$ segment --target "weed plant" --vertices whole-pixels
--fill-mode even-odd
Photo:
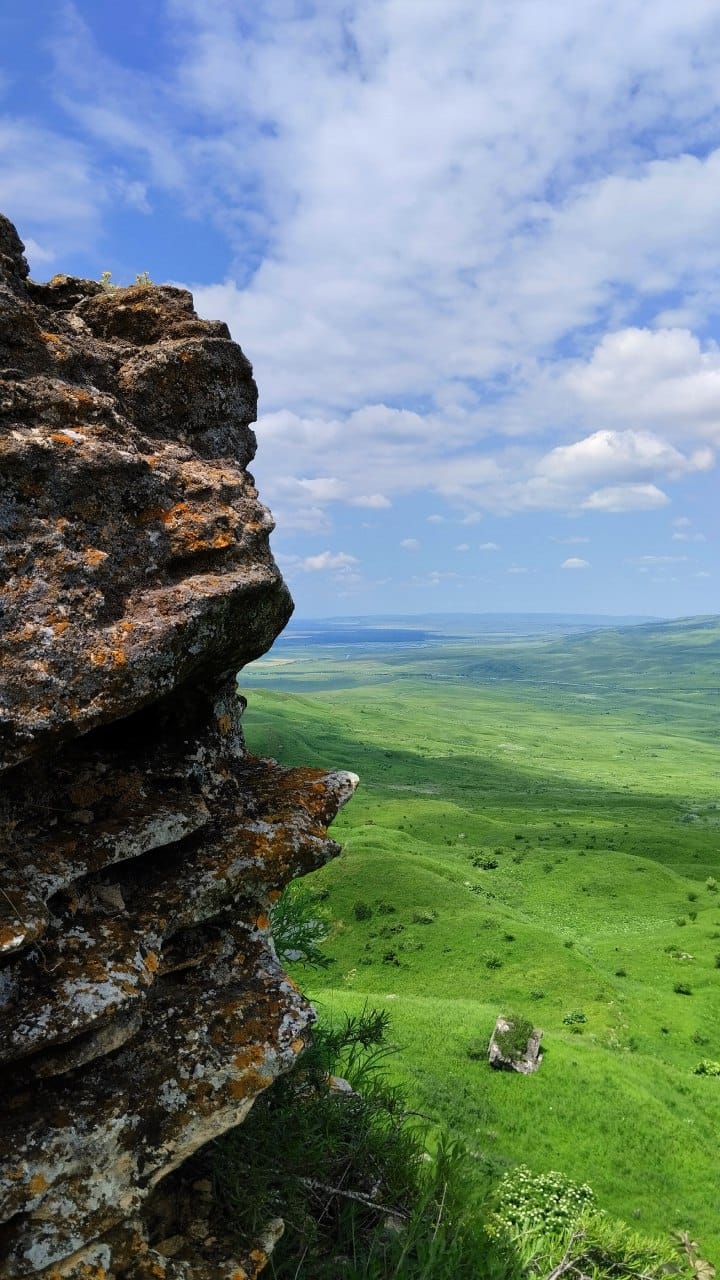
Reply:
[[[508,1280],[521,1274],[503,1240],[486,1237],[477,1179],[467,1178],[467,1157],[458,1144],[443,1144],[429,1160],[420,1132],[412,1124],[402,1092],[388,1084],[386,1073],[388,1016],[384,1011],[363,1010],[359,1015],[344,1017],[338,1026],[317,1028],[313,1044],[290,1075],[277,1081],[255,1104],[244,1124],[215,1143],[210,1156],[215,1202],[215,1230],[245,1250],[271,1218],[282,1217],[286,1229],[271,1258],[267,1274],[281,1280],[304,1277],[310,1280],[387,1280],[394,1276],[417,1280]],[[332,1087],[339,1072],[353,1086],[351,1094]]]

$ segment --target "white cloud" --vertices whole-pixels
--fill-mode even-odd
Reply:
[[[421,548],[421,544],[419,540],[415,538],[408,537],[401,540],[400,546],[409,551],[419,551]]]
[[[411,585],[417,587],[438,587],[445,583],[453,582],[462,583],[464,580],[456,572],[452,571],[431,570],[430,572],[424,575],[416,575],[411,580]]]
[[[712,465],[713,457],[709,450],[702,449],[689,456],[685,456],[672,446],[646,431],[625,431],[601,430],[586,438],[567,446],[558,446],[542,459],[538,467],[538,474],[562,483],[598,483],[652,478],[659,475],[665,475],[675,478],[694,470],[706,470]]]
[[[302,560],[301,567],[304,571],[315,572],[333,570],[343,572],[351,569],[360,562],[355,556],[342,552],[334,553],[328,550],[318,554],[306,557]]]
[[[629,558],[627,563],[632,563],[640,565],[651,566],[678,564],[687,561],[687,556],[657,555],[648,554],[637,557]]]
[[[389,499],[382,494],[377,493],[371,494],[364,494],[353,496],[350,500],[351,505],[358,507],[373,509],[385,509],[390,508],[392,504]]]
[[[334,501],[344,496],[345,487],[336,477],[318,477],[313,479],[298,479],[297,484],[302,491],[315,501]]]
[[[672,520],[673,527],[680,528],[685,528],[691,525],[692,521],[687,517],[678,517]]]
[[[570,557],[563,562],[560,567],[565,570],[583,570],[590,567],[590,562],[584,559],[575,557]]]
[[[95,162],[87,146],[25,121],[0,118],[0,184],[3,212],[15,222],[26,244],[31,265],[37,262],[41,269],[56,253],[67,252],[100,233],[101,217],[111,197],[112,177]]]
[[[479,544],[479,550],[484,551],[496,551],[501,549],[499,544],[491,541]]]
[[[650,510],[666,505],[669,501],[668,496],[654,484],[627,484],[607,487],[594,492],[581,504],[583,508],[592,511],[602,511],[610,513]]]
[[[701,543],[706,541],[705,535],[700,532],[695,532],[679,531],[672,534],[672,541]]]
[[[401,496],[431,489],[469,526],[487,511],[650,512],[668,502],[671,485],[713,466],[709,445],[720,442],[720,349],[692,333],[720,303],[720,150],[711,150],[720,102],[720,29],[708,0],[587,0],[582,6],[508,0],[500,23],[478,0],[447,0],[441,7],[400,0],[352,0],[342,5],[243,5],[231,0],[166,0],[173,63],[138,71],[101,52],[72,2],[60,8],[54,46],[61,106],[73,119],[73,137],[12,120],[0,129],[0,174],[9,212],[28,225],[39,245],[62,249],[64,233],[91,239],[112,199],[147,212],[158,192],[227,236],[233,257],[224,280],[195,290],[200,313],[225,318],[253,361],[263,396],[257,478],[283,529],[329,531],[334,503],[381,511]]]
[[[26,236],[24,240],[25,250],[25,254],[32,272],[36,265],[43,266],[55,260],[57,256],[56,251],[46,246],[39,244],[34,238]]]
[[[527,567],[519,566],[512,566],[507,569],[507,574],[518,575],[522,575],[528,573],[529,571]]]
[[[654,431],[683,440],[693,435],[720,444],[720,350],[714,342],[703,349],[697,337],[688,330],[680,328],[656,330],[629,328],[605,335],[587,362],[575,365],[565,376],[566,385],[589,411],[621,419],[624,424],[646,425]],[[708,449],[697,452],[698,467],[711,465],[712,456]]]
[[[588,536],[578,535],[573,535],[563,538],[552,536],[549,540],[561,545],[573,545],[586,544],[590,542],[590,538]]]
[[[469,552],[470,548],[469,544],[466,543],[456,544],[455,550],[459,552]]]

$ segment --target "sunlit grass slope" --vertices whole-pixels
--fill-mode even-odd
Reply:
[[[720,874],[717,715],[720,704],[720,626],[711,619],[534,642],[487,645],[458,641],[383,649],[289,648],[241,675],[250,699],[245,728],[251,750],[294,762],[353,768],[363,785],[333,829],[345,853],[315,878],[336,925],[327,947],[335,960],[328,973],[302,975],[303,986],[331,1010],[356,1009],[365,1001],[389,1007],[400,1052],[398,1063],[420,1108],[463,1134],[473,1149],[505,1162],[523,1161],[537,1172],[554,1167],[591,1184],[605,1207],[652,1232],[685,1227],[720,1261],[720,1183],[717,1154],[720,1127],[720,1080],[693,1074],[701,1059],[720,1060],[720,894],[712,885]],[[519,1009],[543,1028],[546,1057],[539,1072],[529,1079],[495,1072],[466,1053],[472,1040],[487,1038],[502,1009]]]

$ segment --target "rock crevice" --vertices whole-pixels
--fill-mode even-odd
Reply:
[[[154,1254],[146,1210],[157,1184],[200,1146],[242,1120],[254,1099],[304,1049],[314,1012],[277,962],[269,930],[269,906],[289,879],[321,865],[338,850],[325,830],[357,782],[352,773],[286,768],[246,753],[234,673],[269,647],[293,607],[268,546],[272,522],[246,469],[253,457],[256,390],[250,365],[223,325],[199,320],[186,291],[143,285],[109,292],[94,282],[60,276],[41,286],[29,280],[21,244],[12,225],[0,217],[0,1079],[0,1275],[223,1280],[256,1274],[266,1253],[242,1262],[225,1256],[219,1242],[183,1261]]]

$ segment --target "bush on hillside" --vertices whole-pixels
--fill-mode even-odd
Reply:
[[[694,1074],[705,1076],[720,1077],[720,1062],[712,1060],[706,1059],[700,1061],[694,1069]]]
[[[495,1192],[485,1230],[490,1239],[513,1252],[522,1277],[581,1277],[585,1280],[656,1280],[669,1276],[700,1277],[712,1280],[713,1270],[699,1272],[698,1265],[708,1267],[697,1256],[698,1245],[685,1237],[692,1252],[688,1253],[686,1245],[655,1240],[633,1231],[624,1223],[612,1219],[597,1207],[592,1189],[585,1183],[578,1183],[559,1172],[534,1174],[525,1166],[519,1166],[502,1178]]]

